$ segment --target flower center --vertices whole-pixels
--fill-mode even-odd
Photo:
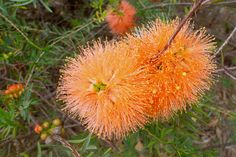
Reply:
[[[105,90],[106,86],[107,85],[102,82],[98,82],[98,83],[93,84],[93,87],[94,91],[99,92],[102,90]]]

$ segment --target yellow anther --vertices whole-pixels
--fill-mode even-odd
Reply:
[[[154,94],[158,93],[157,92],[157,90],[155,89],[151,92]]]
[[[182,88],[180,86],[176,86],[176,90],[180,90]]]
[[[182,72],[182,75],[185,76],[188,74],[186,72]]]

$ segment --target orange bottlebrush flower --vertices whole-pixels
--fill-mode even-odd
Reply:
[[[143,70],[136,67],[137,63],[136,57],[130,53],[131,49],[124,44],[116,45],[113,43],[107,43],[103,47],[99,42],[92,48],[83,49],[84,55],[74,59],[70,59],[68,63],[62,71],[62,75],[58,89],[59,98],[65,102],[66,104],[64,109],[72,116],[79,117],[88,130],[96,134],[100,137],[109,139],[113,138],[120,139],[130,131],[135,131],[138,127],[142,127],[147,121],[146,109],[150,107],[148,101],[146,100],[149,92],[146,92],[149,86],[149,82],[143,74]]]
[[[7,87],[7,88],[4,92],[4,94],[9,96],[13,98],[17,98],[21,96],[21,95],[24,90],[23,84],[19,83],[20,84],[13,84]]]
[[[108,11],[108,16],[107,14],[106,20],[108,24],[110,29],[111,29],[112,33],[117,34],[123,34],[130,30],[135,24],[135,19],[136,9],[130,4],[125,0],[122,0],[119,5],[119,8],[116,10],[112,10]]]
[[[178,34],[169,48],[165,52],[164,54],[159,56],[158,60],[154,63],[150,62],[150,58],[162,51],[164,47],[179,24],[179,20],[175,20],[169,23],[165,23],[158,20],[154,23],[150,24],[150,28],[142,28],[137,35],[129,35],[126,40],[127,44],[130,45],[131,49],[137,50],[140,66],[145,66],[145,69],[149,75],[153,86],[151,90],[150,97],[152,101],[152,107],[149,113],[155,118],[163,117],[167,118],[171,116],[173,112],[180,110],[185,110],[188,105],[195,103],[205,90],[207,90],[212,82],[212,73],[216,67],[209,53],[213,51],[215,45],[211,36],[207,35],[205,30],[203,29],[196,31],[193,30],[189,23],[184,26]]]
[[[42,130],[42,127],[38,124],[36,124],[34,128],[35,133],[40,134]]]

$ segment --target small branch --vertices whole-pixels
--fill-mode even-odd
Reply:
[[[30,31],[38,33],[44,33],[44,32],[55,35],[62,35],[59,33],[48,30],[41,30],[36,28],[32,28],[25,26],[21,26],[21,29],[23,29],[27,31]]]
[[[0,79],[4,79],[3,80],[15,83],[21,83],[23,82],[15,80],[5,77],[1,77],[0,75]]]
[[[225,41],[216,52],[213,57],[216,57],[223,49],[229,42],[231,38],[232,38],[236,31],[236,25],[233,30]]]
[[[67,128],[79,127],[83,126],[80,124],[72,124],[64,126],[65,130]]]
[[[222,35],[216,34],[214,34],[215,38],[222,41],[225,41],[225,39]],[[228,45],[234,48],[236,48],[236,44],[231,41],[230,42],[229,40]],[[213,53],[213,55],[214,55],[214,54]]]
[[[171,6],[192,6],[193,4],[194,3],[186,2],[182,2],[178,3],[164,3],[153,5],[148,6],[143,8],[142,10],[146,10],[151,9],[161,8]]]
[[[143,4],[142,0],[138,0],[139,2],[142,6],[144,9],[146,7],[144,3]]]
[[[34,150],[37,146],[37,141],[35,141],[35,142],[24,150],[24,153],[29,153],[29,152]]]
[[[232,74],[226,67],[222,68],[224,69],[224,73],[234,80],[236,81],[236,76],[233,75],[235,74]]]
[[[20,33],[25,39],[28,43],[34,47],[39,50],[43,50],[42,49],[30,40],[17,26],[5,16],[0,12],[0,17],[1,17],[6,21]]]
[[[52,105],[48,100],[43,97],[45,96],[43,96],[38,92],[34,90],[31,90],[31,92],[38,96],[40,99],[42,101],[47,105],[52,108],[52,109],[56,111],[62,115],[67,117],[66,114],[59,109],[57,108],[56,104],[53,103]],[[81,125],[81,123],[77,120],[74,119],[70,117],[68,117],[70,120],[79,125]]]
[[[25,87],[27,87],[31,79],[35,69],[36,65],[40,60],[45,53],[45,52],[44,50],[33,64],[32,68],[27,78],[26,79],[25,83]]]
[[[107,26],[107,24],[104,24],[101,28],[92,34],[88,39],[89,42],[91,40],[94,39],[95,36],[103,31]]]
[[[67,32],[63,35],[60,37],[59,37],[52,41],[52,43],[48,46],[53,46],[62,40],[67,38],[76,33],[87,27],[94,22],[92,21],[91,21],[86,24],[82,26],[78,26],[76,27],[72,30]]]
[[[211,2],[210,4],[207,2],[213,1],[211,0],[207,0],[203,3],[206,4],[206,6],[212,6],[225,5],[231,5],[236,3],[236,1],[235,0],[231,1],[219,2],[216,1],[215,3],[214,0],[212,4]],[[209,4],[207,4],[205,3],[207,3]]]
[[[67,148],[71,150],[73,156],[76,157],[81,157],[81,156],[73,146],[67,141],[63,138],[57,135],[54,135],[50,137],[55,141],[59,142],[60,143]]]
[[[120,150],[117,146],[113,140],[101,139],[105,142],[115,150],[117,151],[121,151]]]
[[[223,146],[227,147],[228,146],[236,145],[236,142],[232,142],[228,143],[222,144],[217,144],[204,147],[200,150],[203,150],[204,151],[209,149],[222,147]]]
[[[222,69],[218,69],[213,72],[217,73],[224,72],[224,68],[220,68]],[[236,70],[236,66],[232,67],[224,67],[227,68],[229,70]]]
[[[189,19],[189,18],[193,16],[194,13],[200,8],[203,3],[204,5],[204,0],[199,0],[195,3],[194,4],[192,8],[189,12],[181,22],[178,26],[173,34],[170,38],[166,45],[164,47],[162,51],[157,54],[154,55],[150,60],[150,62],[156,62],[159,57],[164,54],[167,49],[168,49],[175,38],[180,31],[181,29],[184,25]]]
[[[18,140],[24,138],[25,138],[32,135],[32,132],[28,132],[27,134],[16,136],[18,137],[12,138],[8,138],[0,141],[0,148],[4,146],[5,145],[6,145],[11,142],[13,142],[13,140]]]
[[[153,5],[147,6],[142,9],[143,10],[153,9],[166,7],[173,6],[192,6],[193,4],[194,3],[186,2],[178,2],[176,3],[164,3]],[[236,1],[221,2],[209,4],[206,4],[206,3],[210,1],[211,0],[208,0],[203,3],[207,5],[206,6],[206,7],[213,6],[226,5],[235,4],[236,2]]]

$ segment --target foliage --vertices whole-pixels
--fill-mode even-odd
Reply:
[[[72,120],[60,111],[61,106],[61,102],[56,101],[55,91],[59,76],[59,69],[65,62],[66,57],[73,56],[79,52],[78,46],[89,44],[89,41],[99,38],[109,40],[112,36],[104,23],[104,19],[106,15],[106,9],[109,4],[113,6],[117,4],[118,0],[96,0],[72,2],[73,7],[71,7],[68,0],[68,5],[63,5],[62,1],[58,0],[56,6],[56,1],[46,0],[0,0],[0,8],[1,12],[0,25],[0,85],[1,93],[6,89],[7,85],[15,83],[25,83],[25,91],[19,98],[10,100],[1,94],[0,101],[0,156],[12,156],[21,155],[22,157],[35,156],[39,157],[48,156],[71,156],[70,150],[57,143],[46,144],[39,140],[38,135],[33,132],[33,126],[37,123],[46,120],[51,120],[57,117],[63,119],[65,130],[65,138],[80,152],[82,156],[93,157],[126,156],[124,157],[142,156],[181,156],[186,157],[191,156],[202,157],[206,156],[213,157],[218,153],[215,148],[203,151],[196,141],[201,141],[200,135],[212,120],[212,116],[217,116],[221,122],[222,111],[221,107],[215,105],[211,92],[192,108],[189,108],[186,113],[178,113],[170,120],[154,122],[136,133],[131,134],[125,140],[115,143],[99,139],[83,130],[83,127],[79,125],[77,120]],[[131,2],[138,10],[137,16],[139,25],[143,24],[158,17],[165,19],[171,18],[175,13],[175,7],[171,6],[164,9],[156,9],[145,10],[139,1],[133,0]],[[226,116],[235,127],[236,115],[231,112]],[[226,78],[222,78],[222,84],[227,88],[232,87],[231,82]],[[153,4],[148,0],[144,0],[143,3],[146,6]],[[42,18],[38,12],[44,12]],[[232,135],[234,140],[236,135]]]

